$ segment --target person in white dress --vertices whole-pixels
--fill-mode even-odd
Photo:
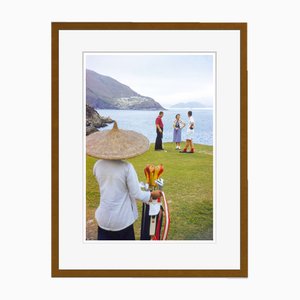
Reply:
[[[181,136],[182,127],[183,128],[185,127],[185,123],[181,120],[180,115],[181,114],[176,114],[175,121],[174,119],[173,126],[174,130],[173,131],[173,141],[176,145],[176,150],[180,150]]]

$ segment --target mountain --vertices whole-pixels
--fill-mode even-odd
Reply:
[[[91,70],[86,69],[86,103],[92,107],[96,109],[117,109],[122,110],[126,109],[139,110],[164,110],[164,108],[157,102],[153,99],[149,97],[143,96],[134,91],[128,86],[125,85],[110,77],[99,74]]]
[[[202,104],[202,103],[194,101],[189,102],[179,103],[178,103],[174,105],[171,106],[171,108],[204,108],[208,107]]]

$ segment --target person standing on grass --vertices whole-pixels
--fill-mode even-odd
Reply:
[[[181,129],[185,127],[185,123],[181,120],[180,115],[181,114],[176,114],[175,121],[174,119],[173,126],[174,130],[173,133],[173,142],[177,143],[176,144],[176,150],[180,150],[181,136]]]
[[[164,114],[162,111],[160,111],[158,117],[156,119],[155,123],[156,127],[156,131],[157,135],[155,145],[155,150],[159,151],[160,150],[164,150],[162,146],[163,130],[164,125],[162,121]]]
[[[135,240],[133,223],[138,219],[138,213],[136,200],[140,200],[147,203],[162,196],[162,191],[156,190],[151,192],[141,190],[137,174],[132,164],[124,160],[143,154],[148,151],[150,143],[146,137],[139,133],[132,131],[118,129],[116,121],[114,127],[109,131],[99,131],[86,137],[86,151],[88,155],[100,159],[96,161],[93,169],[93,173],[99,185],[100,193],[100,204],[95,212],[95,216],[98,226],[98,240]]]
[[[193,153],[195,152],[193,142],[194,130],[195,126],[195,122],[192,116],[192,111],[188,111],[188,116],[189,120],[187,130],[186,144],[184,149],[183,149],[182,153]],[[190,152],[187,152],[187,151],[190,146]]]

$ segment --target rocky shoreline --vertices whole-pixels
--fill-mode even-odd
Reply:
[[[90,134],[98,131],[98,128],[106,127],[106,125],[115,122],[110,117],[106,117],[100,116],[96,110],[90,106],[88,105],[86,105],[86,136]]]

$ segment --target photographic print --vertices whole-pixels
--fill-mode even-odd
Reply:
[[[86,240],[101,239],[101,223],[104,228],[104,233],[118,239],[117,233],[134,225],[132,236],[124,235],[123,239],[150,240],[213,240],[213,131],[215,88],[215,53],[84,53],[85,70],[87,155],[86,160]],[[120,130],[134,131],[146,137],[150,144],[147,151],[126,160],[137,174],[141,190],[151,191],[160,190],[165,194],[152,202],[145,192],[143,200],[134,198],[137,187],[130,186],[128,177],[120,178],[119,164],[125,164],[121,160],[126,151],[135,153],[141,145],[130,144],[125,140],[116,140],[116,144],[108,145],[111,141],[107,140],[104,144],[97,145],[97,131],[114,131],[115,123]],[[108,168],[109,161],[105,164],[96,159],[97,153],[101,159],[106,154],[108,160],[114,160],[113,164],[117,165],[110,175]],[[114,159],[108,152],[112,153],[120,150],[120,161]],[[100,191],[109,198],[101,199]],[[106,183],[109,175],[110,185]],[[161,179],[160,184],[154,181]],[[123,222],[119,220],[125,215]],[[151,216],[152,209],[155,214]],[[107,139],[113,139],[107,135]]]
[[[52,277],[247,277],[248,268],[247,195],[247,23],[69,23],[52,23]],[[155,259],[145,259],[148,254],[155,254]]]

